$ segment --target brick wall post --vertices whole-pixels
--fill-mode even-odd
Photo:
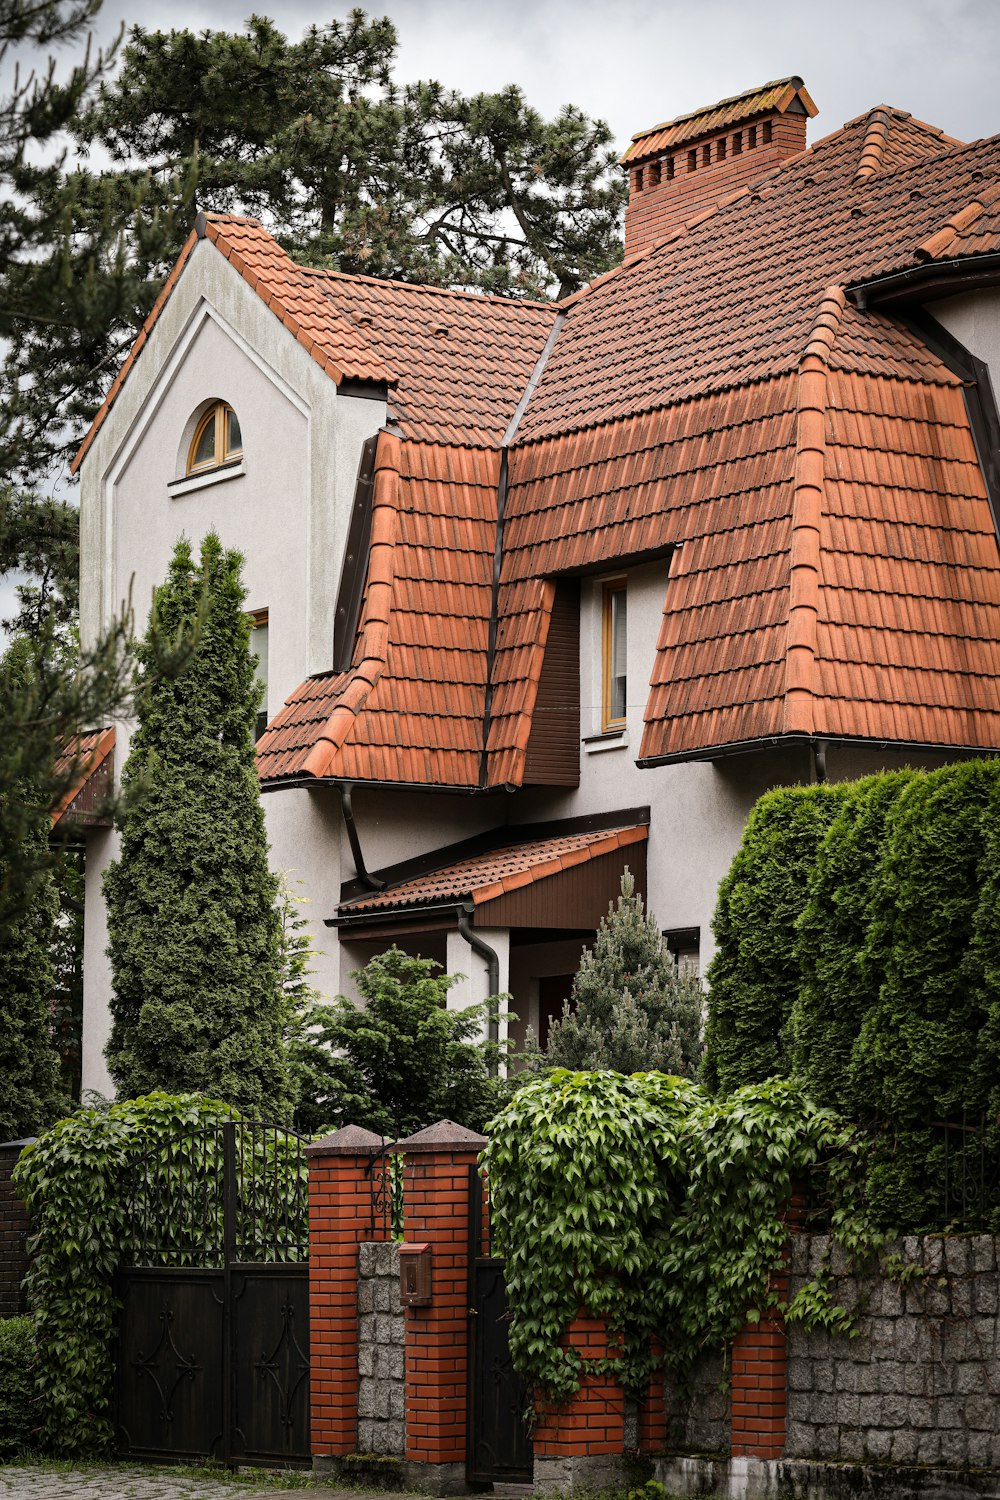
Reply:
[[[405,1483],[440,1495],[465,1491],[467,1423],[468,1343],[468,1172],[486,1143],[486,1138],[447,1120],[418,1132],[397,1145],[407,1161],[404,1177],[404,1242],[431,1245],[431,1300],[429,1305],[406,1308],[406,1442]]]
[[[371,1174],[373,1155],[383,1148],[383,1140],[372,1132],[350,1124],[306,1148],[309,1170],[310,1402],[313,1463],[318,1472],[338,1468],[338,1460],[356,1450],[358,1419],[358,1243],[377,1237],[372,1221]]]
[[[759,1324],[745,1326],[733,1342],[731,1380],[732,1456],[772,1460],[781,1457],[785,1446],[787,1403],[787,1339],[784,1315],[775,1307],[762,1314]],[[797,1193],[789,1203],[783,1218],[791,1233],[802,1226],[805,1202]],[[782,1302],[787,1300],[789,1279],[787,1271],[773,1272],[770,1285]],[[786,1247],[785,1260],[790,1258]]]
[[[623,1481],[624,1427],[624,1394],[618,1381],[608,1374],[585,1375],[574,1398],[559,1407],[536,1397],[537,1422],[534,1433],[534,1488],[541,1493],[559,1493],[618,1488]],[[568,1330],[564,1343],[590,1361],[614,1356],[619,1351],[609,1346],[605,1321],[580,1314]]]
[[[666,1444],[666,1421],[667,1417],[666,1402],[665,1373],[661,1366],[651,1373],[645,1399],[640,1405],[638,1415],[638,1449],[640,1453],[649,1454],[662,1450]],[[651,1343],[651,1353],[656,1357],[662,1356],[663,1347],[659,1340],[653,1339]]]
[[[30,1225],[27,1211],[15,1192],[11,1178],[14,1167],[24,1147],[30,1143],[29,1139],[0,1144],[0,1319],[22,1315],[26,1310],[26,1302],[21,1285],[29,1267],[26,1243]]]

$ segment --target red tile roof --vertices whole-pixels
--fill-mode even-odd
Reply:
[[[472,446],[499,445],[550,333],[557,309],[552,305],[318,271],[309,274],[338,313],[362,332],[368,344],[392,373],[394,383],[389,398],[389,413],[406,437],[420,441]]]
[[[314,776],[465,787],[520,784],[554,592],[553,578],[673,549],[641,753],[647,762],[792,734],[996,748],[1000,743],[997,712],[1000,556],[959,379],[908,328],[879,310],[859,311],[842,290],[933,259],[971,259],[1000,247],[1000,137],[963,146],[890,106],[878,107],[699,214],[561,306],[565,316],[543,369],[538,360],[552,327],[552,308],[290,269],[260,242],[260,229],[224,228],[237,269],[279,281],[293,332],[329,318],[323,357],[357,370],[387,370],[397,431],[380,437],[367,588],[351,670],[312,677],[293,694],[257,747],[265,780]],[[499,444],[535,371],[537,379],[510,450],[491,674],[490,627],[498,533]],[[700,122],[751,107],[743,95],[697,117]],[[696,128],[692,116],[662,129]]]
[[[621,158],[622,163],[634,163],[679,147],[703,136],[732,128],[767,114],[783,113],[798,99],[809,116],[815,116],[817,111],[799,76],[792,76],[762,85],[718,102],[709,108],[691,112],[635,134],[629,147]]]
[[[369,893],[342,905],[339,914],[345,916],[468,900],[477,906],[537,881],[648,839],[648,826],[636,825],[616,829],[571,834],[513,844],[461,860],[437,870],[402,882],[376,894]]]
[[[56,759],[54,770],[55,779],[59,781],[68,776],[71,780],[51,812],[51,824],[55,827],[91,778],[98,772],[113,752],[117,734],[113,727],[81,733],[65,743]]]
[[[378,443],[368,579],[353,664],[347,673],[319,675],[304,682],[269,725],[257,748],[261,779],[333,775],[354,779],[473,786],[479,778],[485,705],[499,457],[495,450],[403,442],[384,431]]]

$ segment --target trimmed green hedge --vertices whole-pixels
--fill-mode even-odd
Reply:
[[[28,1316],[0,1320],[0,1460],[7,1460],[32,1449],[37,1443],[33,1374],[35,1361],[35,1347],[31,1320]]]
[[[800,986],[796,923],[806,902],[808,880],[820,843],[848,793],[840,786],[816,785],[776,789],[765,794],[753,808],[731,869],[720,886],[713,928],[719,948],[708,969],[709,993],[703,1078],[710,1090],[724,1092],[790,1072],[782,1035]]]
[[[792,1069],[815,1101],[849,1113],[854,1105],[849,1082],[851,1054],[866,1013],[876,1004],[883,975],[882,966],[865,949],[875,883],[878,876],[887,822],[898,799],[918,773],[903,771],[870,776],[848,786],[840,807],[820,846],[808,883],[808,899],[798,923],[797,944],[802,983],[789,1017],[787,1044]]]

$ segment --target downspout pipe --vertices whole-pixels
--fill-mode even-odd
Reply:
[[[497,952],[474,931],[471,925],[471,917],[474,909],[466,906],[457,909],[457,927],[459,932],[475,953],[484,959],[487,965],[488,999],[492,1000],[497,995],[499,988],[499,958]],[[488,1021],[488,1039],[491,1044],[499,1045],[499,1022],[496,1005],[492,1003],[489,1008]],[[490,1072],[493,1077],[498,1075],[498,1061],[495,1055],[490,1060]]]
[[[366,888],[373,891],[385,890],[385,882],[369,873],[366,867],[357,827],[353,811],[352,798],[353,783],[343,781],[339,786],[342,812],[357,877]]]
[[[828,778],[826,761],[827,743],[826,739],[818,739],[813,741],[813,754],[815,774],[815,780],[817,784],[825,784]]]

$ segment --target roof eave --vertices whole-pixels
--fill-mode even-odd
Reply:
[[[872,306],[882,307],[899,303],[929,300],[958,294],[963,291],[1000,284],[1000,253],[993,252],[976,256],[964,256],[942,261],[932,261],[847,286],[847,295],[862,312]]]
[[[871,748],[882,752],[935,754],[976,757],[1000,755],[1000,746],[975,746],[856,736],[833,735],[818,731],[812,734],[788,733],[730,742],[719,745],[640,758],[635,762],[640,769],[652,769],[660,766],[693,762],[709,762],[737,755],[783,748],[812,748],[819,745],[855,748]]]

